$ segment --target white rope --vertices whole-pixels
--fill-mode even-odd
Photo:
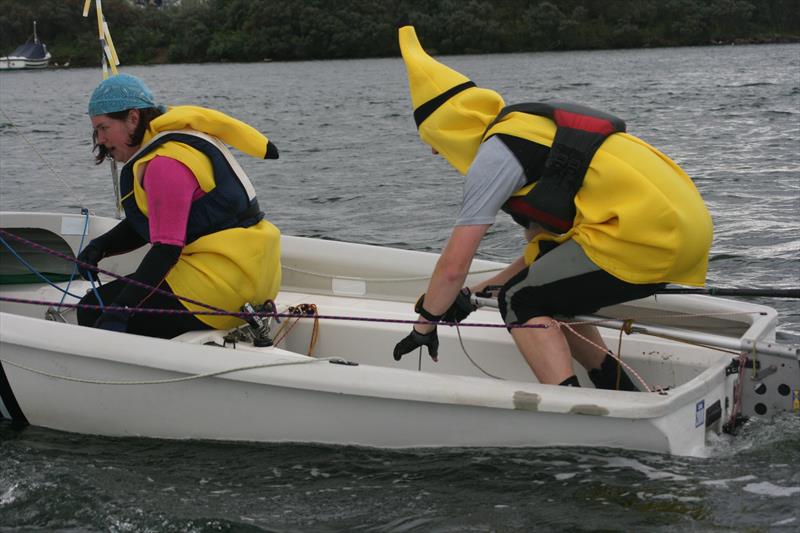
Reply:
[[[553,319],[553,323],[560,327],[564,327],[577,337],[587,343],[611,356],[621,366],[631,374],[638,380],[648,393],[659,391],[652,389],[642,377],[629,365],[623,361],[620,354],[616,354],[611,350],[609,348],[598,345],[591,340],[577,332],[571,325],[576,323],[561,322]]]
[[[213,377],[240,371],[271,367],[297,365],[320,362],[341,360],[340,358],[332,357],[330,358],[310,358],[306,360],[294,361],[281,361],[273,363],[265,363],[231,368],[212,372],[197,374],[180,378],[157,380],[133,381],[117,381],[76,378],[55,374],[31,368],[15,362],[0,358],[0,362],[25,370],[29,372],[56,379],[73,382],[100,385],[153,385],[177,383],[196,380]]]

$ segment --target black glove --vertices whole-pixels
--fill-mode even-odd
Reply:
[[[430,322],[436,322],[441,321],[458,323],[465,319],[469,314],[477,308],[470,302],[471,292],[467,286],[460,290],[451,306],[441,315],[437,316],[427,312],[423,306],[424,303],[425,293],[420,296],[415,305],[415,311]]]
[[[92,241],[81,251],[77,258],[81,262],[89,264],[96,267],[101,259],[104,257],[104,252]],[[91,275],[92,279],[97,279],[97,273],[85,267],[78,265],[78,270],[80,274],[85,280],[89,280]]]
[[[77,259],[96,267],[102,258],[128,252],[146,244],[147,240],[138,234],[128,219],[124,219],[109,231],[102,235],[93,239],[88,244],[78,255]],[[79,273],[86,280],[90,273],[95,280],[98,276],[95,271],[78,266]]]
[[[95,325],[96,328],[101,329],[118,332],[126,332],[130,315],[129,313],[120,311],[106,311],[100,316]]]
[[[438,362],[438,352],[439,342],[436,328],[428,334],[421,334],[412,328],[412,332],[395,346],[393,354],[395,361],[399,361],[404,355],[424,345],[427,346],[429,355],[434,362]]]
[[[476,309],[477,307],[472,304],[470,300],[471,292],[468,287],[464,287],[459,292],[454,301],[443,315],[441,320],[448,322],[454,322],[459,323],[468,317],[470,313]]]

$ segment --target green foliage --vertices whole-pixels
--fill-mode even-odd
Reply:
[[[404,16],[416,26],[429,52],[449,54],[692,45],[800,40],[800,13],[795,0],[183,0],[178,7],[138,7],[128,0],[104,0],[104,10],[122,64],[177,62],[287,60],[396,56],[396,22]],[[59,64],[78,66],[98,65],[100,56],[93,1],[89,18],[82,18],[83,0],[0,0],[0,54],[8,53],[31,36],[33,19],[37,21],[39,34]]]

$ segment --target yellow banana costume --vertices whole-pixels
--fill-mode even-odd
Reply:
[[[576,214],[571,228],[564,234],[541,232],[530,241],[524,252],[527,264],[531,264],[539,254],[539,246],[542,241],[563,242],[572,238],[596,265],[621,280],[634,284],[675,283],[698,286],[704,285],[713,230],[711,219],[703,201],[691,180],[672,160],[640,139],[625,133],[615,133],[607,137],[594,155],[574,199]],[[501,96],[494,91],[476,87],[468,78],[433,59],[422,49],[413,27],[406,26],[399,29],[400,50],[406,66],[413,108],[421,139],[435,149],[460,173],[466,174],[482,142],[494,135],[503,134],[548,147],[552,146],[557,125],[549,118],[517,112],[509,113],[493,124],[505,105]],[[512,196],[524,195],[537,184],[533,181]]]
[[[142,147],[123,167],[120,178],[126,217],[138,232],[149,240],[147,217],[147,193],[141,185],[147,163],[157,156],[165,156],[180,161],[192,171],[205,195],[193,203],[188,222],[186,244],[177,263],[169,272],[166,279],[174,293],[228,311],[238,311],[245,302],[259,304],[276,296],[281,283],[280,234],[277,228],[264,219],[259,209],[252,184],[221,140],[254,157],[266,158],[270,151],[268,139],[252,127],[220,112],[193,106],[179,106],[154,119],[144,136]],[[215,328],[225,329],[242,324],[240,319],[228,316],[197,315],[198,319]],[[183,305],[194,312],[209,310],[182,300]]]

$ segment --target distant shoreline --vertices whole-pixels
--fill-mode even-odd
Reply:
[[[137,7],[132,1],[107,2],[103,12],[118,55],[123,65],[195,64],[200,63],[248,63],[398,57],[397,24],[413,24],[428,53],[446,55],[646,49],[691,46],[716,46],[800,43],[800,16],[797,12],[797,0],[706,0],[699,2],[648,0],[629,0],[605,3],[583,0],[524,2],[517,0],[458,2],[451,0],[340,0],[333,2],[290,0],[185,0]],[[0,32],[0,56],[27,41],[33,20],[38,22],[38,36],[48,47],[54,63],[74,67],[97,66],[100,56],[94,10],[83,18],[79,0],[39,0],[31,2],[0,0],[0,4],[13,3]]]
[[[593,48],[562,50],[516,51],[482,52],[478,53],[470,52],[446,54],[439,54],[434,50],[430,51],[433,55],[450,56],[481,55],[538,53],[595,52],[626,50],[645,50],[734,46],[788,45],[800,43],[800,38],[786,38],[773,40],[753,39],[738,39],[734,41],[719,41],[702,45],[648,46],[604,48]],[[309,59],[278,59],[266,58],[261,60],[245,61],[212,60],[192,61],[154,61],[138,63],[126,62],[124,66],[153,66],[191,64],[226,64],[237,63],[246,64],[303,62],[316,61],[341,61],[367,59],[380,59],[401,58],[397,55],[354,57],[319,58]],[[70,63],[63,65],[55,63],[43,68],[29,69],[14,69],[0,70],[0,72],[16,72],[23,71],[28,72],[38,70],[45,71],[84,68],[94,68],[97,64],[76,64]]]

